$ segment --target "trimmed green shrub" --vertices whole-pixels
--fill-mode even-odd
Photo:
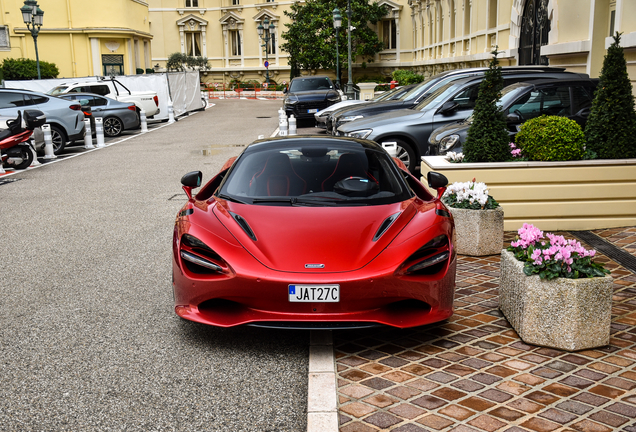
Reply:
[[[580,160],[585,154],[585,136],[579,124],[569,118],[558,116],[541,116],[524,122],[515,138],[516,145],[521,149],[523,155],[532,161],[557,161]]]
[[[140,68],[136,68],[136,74],[144,74],[144,69]]]
[[[600,79],[587,123],[585,132],[587,143],[587,148],[597,154],[600,159],[636,158],[636,122],[635,101],[632,91],[632,86],[627,71],[623,50],[620,46],[620,33],[616,33],[614,41],[607,51],[599,79]]]
[[[151,74],[155,73],[155,70],[151,68],[146,68],[145,71],[146,74]]]
[[[473,114],[473,121],[468,131],[467,139],[463,146],[464,162],[497,162],[506,161],[511,159],[508,130],[505,118],[501,108],[496,103],[500,97],[504,84],[501,68],[497,57],[499,53],[495,47],[492,59],[481,83]]]
[[[1,69],[5,80],[15,80],[36,79],[38,78],[37,67],[37,63],[35,60],[22,58],[17,59],[7,58],[2,62]],[[40,61],[40,74],[42,79],[55,78],[59,75],[59,70],[55,64],[44,61]]]
[[[397,70],[392,73],[393,80],[398,82],[400,86],[414,84],[424,81],[424,76],[417,74],[410,70]]]

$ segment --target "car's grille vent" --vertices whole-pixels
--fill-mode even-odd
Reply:
[[[318,102],[301,102],[297,104],[298,109],[302,111],[309,109],[322,109],[326,108],[330,106],[330,102],[326,101],[320,101]]]
[[[389,228],[397,218],[400,214],[399,212],[390,216],[386,219],[384,221],[381,225],[373,238],[373,241],[377,241]]]

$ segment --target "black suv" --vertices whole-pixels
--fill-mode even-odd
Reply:
[[[361,104],[335,111],[327,122],[331,124],[331,133],[335,135],[338,127],[345,123],[383,113],[396,110],[415,107],[437,89],[446,84],[463,78],[483,76],[489,68],[480,68],[462,69],[443,72],[428,79],[419,84],[400,100],[369,104]],[[536,74],[538,79],[545,75],[545,78],[588,78],[588,74],[582,74],[566,72],[564,68],[550,67],[516,66],[514,67],[502,67],[502,75],[517,74]]]
[[[542,115],[555,115],[567,117],[575,121],[584,128],[589,115],[595,89],[598,84],[598,79],[585,79],[567,80],[559,79],[557,80],[540,80],[529,82],[519,82],[506,87],[502,92],[502,96],[499,102],[506,117],[511,140],[518,131],[523,122]],[[472,116],[464,120],[443,126],[433,131],[429,138],[429,148],[430,154],[439,154],[443,155],[450,151],[461,152],[462,146],[466,139],[468,130],[472,123]]]
[[[298,119],[314,119],[314,114],[319,111],[341,100],[340,94],[328,76],[308,76],[306,77],[297,77],[292,79],[287,90],[285,88],[285,97],[283,101],[285,112],[288,117],[291,115]]]

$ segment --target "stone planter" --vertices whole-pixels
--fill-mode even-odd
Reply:
[[[447,207],[452,214],[454,219],[456,232],[456,238],[455,247],[458,254],[473,256],[482,256],[499,254],[503,246],[504,222],[504,210],[500,207],[489,210],[478,210],[462,209]]]
[[[526,276],[523,272],[524,263],[516,259],[511,251],[501,250],[501,269],[499,293],[499,307],[509,322],[524,342],[531,344],[569,351],[575,351],[603,346],[609,344],[611,318],[613,278],[609,275],[602,278],[571,279],[559,278],[551,280],[541,280],[538,275]]]

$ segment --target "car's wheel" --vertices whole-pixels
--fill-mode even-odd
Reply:
[[[414,174],[417,166],[415,153],[411,146],[407,143],[401,140],[397,139],[395,141],[397,144],[397,158],[404,163],[407,168]],[[388,141],[393,141],[391,140],[385,140]]]
[[[105,136],[110,137],[115,137],[120,136],[124,128],[123,123],[119,118],[115,117],[108,117],[103,120],[103,127]]]
[[[64,149],[66,145],[67,139],[65,131],[59,127],[51,124],[52,145],[53,144],[54,153],[57,157]]]

